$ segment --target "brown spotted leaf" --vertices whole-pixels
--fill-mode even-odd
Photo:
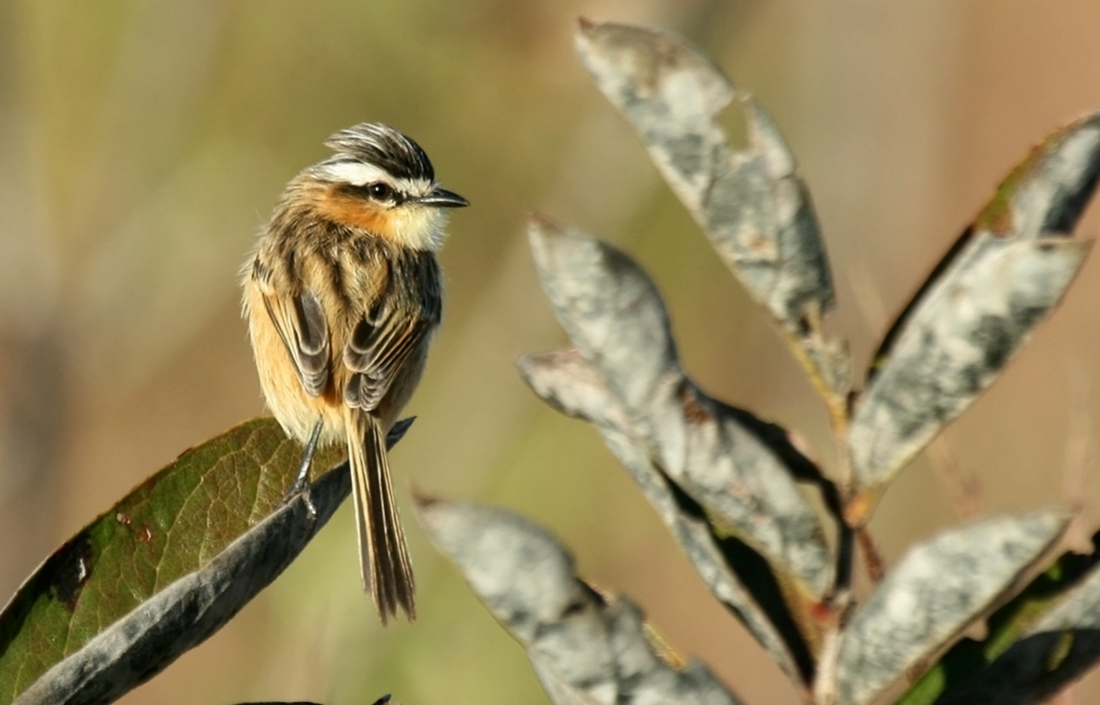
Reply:
[[[301,495],[278,507],[295,476],[303,453],[300,445],[287,439],[273,418],[248,421],[188,452],[140,485],[66,543],[26,581],[0,615],[0,703],[107,703],[156,674],[181,654],[211,636],[293,561],[351,490],[345,465],[320,477]],[[326,450],[316,455],[313,468],[330,468],[339,458],[338,450]],[[399,438],[407,424],[392,437]]]

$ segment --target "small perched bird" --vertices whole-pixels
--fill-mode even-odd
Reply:
[[[465,198],[439,187],[427,154],[411,139],[385,124],[363,123],[333,134],[326,143],[336,154],[302,171],[289,182],[242,273],[244,307],[260,381],[267,404],[288,435],[307,445],[297,486],[305,483],[314,447],[345,442],[350,462],[357,518],[362,576],[384,623],[401,608],[411,621],[415,616],[413,573],[393,494],[385,438],[417,386],[425,366],[430,339],[441,319],[441,273],[435,254],[444,241],[447,210],[469,205]]]

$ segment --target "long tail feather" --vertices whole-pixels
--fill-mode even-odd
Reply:
[[[371,595],[383,623],[396,616],[400,607],[411,622],[415,617],[415,584],[410,560],[393,493],[383,431],[377,419],[360,411],[351,410],[348,426],[348,450],[352,476],[358,528],[361,568],[364,587]]]

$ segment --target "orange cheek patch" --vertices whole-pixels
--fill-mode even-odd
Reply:
[[[321,216],[334,222],[366,230],[380,237],[393,238],[391,218],[386,210],[357,198],[334,191],[330,191],[317,200],[316,207]]]

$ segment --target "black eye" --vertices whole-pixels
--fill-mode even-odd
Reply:
[[[393,200],[395,193],[393,188],[389,185],[383,182],[376,182],[367,185],[367,190],[371,198],[380,201],[386,201]]]

